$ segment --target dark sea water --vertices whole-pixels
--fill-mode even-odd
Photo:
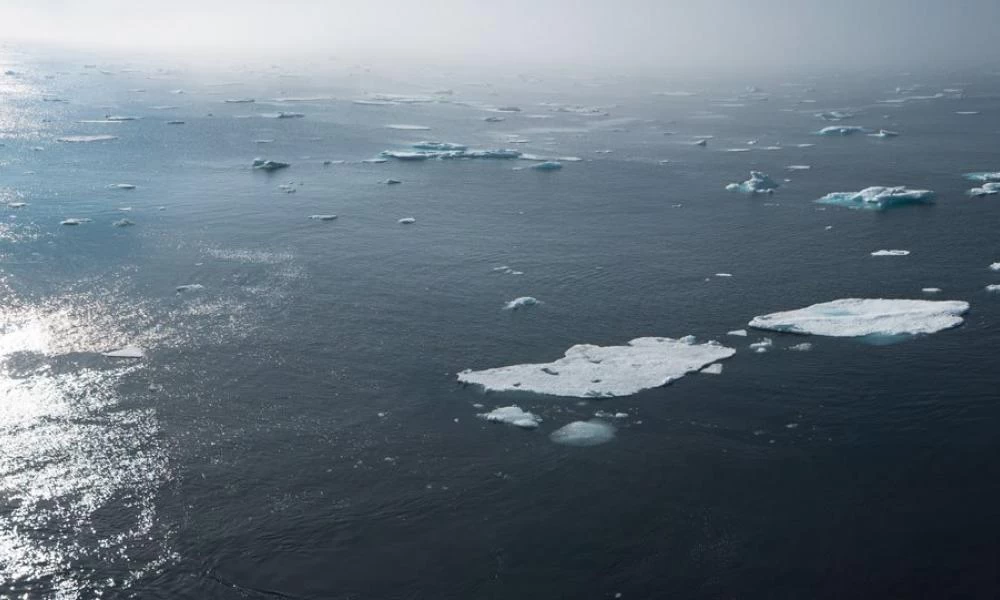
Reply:
[[[235,67],[224,70],[76,56],[57,58],[6,48],[1,57],[0,139],[0,598],[522,599],[527,598],[992,598],[1000,588],[1000,374],[1000,295],[985,291],[1000,275],[987,267],[1000,259],[1000,197],[968,198],[963,172],[1000,170],[1000,73],[814,75],[758,80],[712,79],[536,78],[420,72],[391,75],[350,65]],[[637,337],[691,335],[737,348],[721,376],[693,374],[665,387],[603,401],[487,392],[457,383],[458,371],[555,360],[573,343],[620,344]],[[725,335],[757,315],[845,297],[954,299],[972,304],[962,327],[891,345],[750,331],[747,339]],[[425,139],[581,159],[553,172],[534,171],[527,160],[362,161]],[[869,212],[815,204],[823,194],[899,184],[937,192],[935,204]],[[621,412],[614,441],[587,449],[553,444],[549,432],[599,411]],[[841,123],[900,131],[899,138],[814,136],[829,109],[857,113]],[[543,417],[533,432],[486,422],[476,414],[513,403]],[[749,196],[724,190],[754,168],[783,183],[773,195]],[[433,103],[354,104],[377,93],[432,96]],[[110,359],[100,353],[133,343],[146,350],[143,360]],[[250,169],[255,156],[290,163],[272,174]],[[961,87],[936,99],[887,104],[877,101],[938,92]],[[520,295],[543,303],[519,312],[500,309]],[[58,137],[113,134],[114,140],[67,144]],[[560,111],[546,102],[602,108],[598,114]],[[908,249],[909,257],[872,258],[878,249]],[[776,342],[767,354],[747,350],[764,336]],[[393,130],[389,124],[422,125],[431,130]],[[705,148],[692,145],[698,135],[714,135]],[[336,221],[309,220],[313,214],[338,214]],[[302,118],[272,118],[279,111],[304,113]],[[78,226],[59,225],[66,218],[92,219]],[[139,119],[100,123],[108,114]],[[807,340],[812,352],[786,350]]]

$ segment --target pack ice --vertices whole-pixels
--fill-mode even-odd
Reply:
[[[690,337],[679,340],[668,338],[644,337],[631,340],[627,345],[602,347],[588,344],[574,345],[566,351],[564,357],[550,363],[525,364],[475,371],[467,369],[458,374],[459,381],[479,385],[488,391],[525,391],[548,395],[570,397],[614,397],[631,395],[643,390],[662,386],[715,362],[732,356],[736,350],[713,342],[697,344]]]
[[[767,193],[771,193],[780,185],[764,173],[759,171],[750,171],[750,178],[742,183],[732,183],[727,185],[726,189],[730,191],[737,191],[750,194]]]
[[[848,192],[830,193],[817,200],[818,203],[836,205],[856,209],[880,210],[901,205],[933,203],[935,196],[934,191],[909,189],[902,186],[889,187],[881,186],[872,186],[857,192]]]
[[[750,327],[781,332],[841,337],[886,336],[928,334],[955,327],[963,323],[962,315],[969,310],[969,303],[962,301],[941,301],[898,299],[869,299],[847,298],[812,305],[804,308],[758,316],[749,322]]]

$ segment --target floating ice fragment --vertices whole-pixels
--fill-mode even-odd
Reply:
[[[747,330],[743,329],[737,329],[739,330],[734,330],[727,332],[727,335],[734,336],[742,337],[746,337],[749,335],[748,334]]]
[[[291,164],[278,161],[268,160],[260,158],[254,158],[252,165],[253,169],[268,171],[273,171],[289,167]]]
[[[196,292],[204,289],[204,286],[201,284],[185,284],[176,287],[176,291],[179,293]]]
[[[560,162],[552,161],[545,161],[533,165],[529,168],[536,170],[543,171],[553,171],[557,170],[562,169],[562,165]]]
[[[838,135],[844,136],[858,133],[862,133],[867,131],[864,127],[856,126],[829,126],[823,128],[816,133],[827,136]]]
[[[223,103],[231,104],[235,104],[254,103],[256,99],[250,98],[236,98],[232,99],[225,99]]]
[[[989,267],[990,270],[995,271],[1000,271],[1000,262],[993,262]]]
[[[785,168],[791,171],[803,171],[812,169],[810,165],[790,165]]]
[[[60,222],[61,225],[68,226],[77,226],[86,223],[91,222],[91,219],[87,218],[68,218]]]
[[[429,141],[421,141],[412,145],[412,147],[420,150],[443,151],[459,151],[469,148],[465,145],[456,143]]]
[[[988,292],[995,293],[1000,293],[1000,284],[991,284],[986,286],[985,290]]]
[[[757,353],[764,353],[773,347],[773,340],[770,338],[764,338],[757,342],[753,343],[749,345],[750,349]]]
[[[414,224],[416,221],[416,219],[412,217],[406,217],[398,220],[398,223],[403,224]]]
[[[572,397],[610,397],[631,395],[645,389],[663,386],[707,365],[732,356],[735,350],[713,342],[698,344],[667,338],[646,337],[631,340],[627,345],[604,347],[586,344],[576,345],[568,349],[563,357],[550,363],[516,365],[478,371],[466,370],[458,374],[459,381],[480,385],[488,391],[528,391],[548,395]]]
[[[924,293],[933,294],[939,293],[943,290],[941,288],[933,287],[927,287],[920,290]]]
[[[126,227],[135,225],[135,223],[128,219],[122,219],[113,222],[112,225],[116,227]]]
[[[109,115],[105,117],[105,121],[116,122],[123,122],[134,121],[139,120],[139,117],[119,115]]]
[[[137,188],[134,184],[122,183],[117,184],[112,184],[108,185],[108,188],[112,189],[129,190],[133,190]]]
[[[28,203],[26,202],[10,202],[6,204],[7,207],[16,209],[21,208],[22,208],[28,205]]]
[[[984,183],[979,187],[971,188],[968,192],[969,196],[980,197],[990,195],[995,195],[1000,194],[1000,182],[994,182],[988,182]]]
[[[726,189],[730,191],[737,191],[750,194],[754,194],[765,193],[770,194],[780,185],[763,172],[757,171],[750,171],[750,179],[740,184],[734,183],[727,185]]]
[[[177,120],[171,120],[166,122],[167,125],[181,125],[185,124],[185,121]]]
[[[384,184],[389,185],[397,185],[402,183],[402,181],[395,179],[387,179],[383,181]]]
[[[919,190],[909,189],[902,186],[891,187],[873,186],[857,192],[830,193],[817,200],[818,203],[844,206],[849,208],[862,209],[881,210],[901,205],[933,203],[935,196],[934,192],[927,190]]]
[[[337,219],[339,217],[335,214],[315,214],[309,216],[309,219],[323,221],[329,221]]]
[[[969,304],[962,301],[941,301],[897,299],[864,299],[851,298],[816,304],[803,308],[755,317],[748,325],[755,328],[782,332],[840,337],[885,336],[927,334],[958,326],[963,323],[962,315],[969,310]]]
[[[524,296],[526,297],[519,297],[506,303],[503,308],[505,310],[516,310],[540,304],[540,301],[533,297]]]
[[[71,143],[85,143],[107,141],[118,139],[118,136],[110,135],[74,135],[70,136],[65,136],[57,138],[56,142]]]
[[[524,411],[516,405],[501,407],[497,408],[490,412],[478,414],[477,416],[491,422],[507,424],[526,429],[534,429],[538,427],[542,419],[533,413]]]
[[[842,111],[829,111],[818,113],[816,116],[824,120],[829,121],[839,121],[855,117],[853,113]]]
[[[126,346],[120,349],[103,353],[103,356],[115,358],[142,359],[145,355],[143,349],[137,346]]]
[[[488,122],[494,123],[498,122],[502,122],[506,120],[505,117],[497,116],[488,116],[483,119],[483,121]]]
[[[958,115],[964,115],[966,116],[977,115],[981,114],[980,111],[956,111],[955,114]]]
[[[707,139],[699,139],[693,143],[693,145],[702,147],[706,147],[707,145]]]
[[[787,349],[791,351],[795,351],[804,352],[811,351],[813,346],[811,343],[806,342],[790,346]]]
[[[723,370],[723,363],[714,363],[707,366],[700,371],[702,373],[709,374],[718,375],[722,374]]]
[[[609,442],[614,439],[616,429],[612,425],[596,420],[589,421],[577,421],[570,423],[551,433],[549,438],[555,443],[578,447],[588,447],[600,445]]]
[[[883,138],[887,138],[898,137],[900,133],[889,130],[881,129],[876,133],[867,134],[871,137]]]
[[[875,257],[886,256],[906,256],[910,254],[910,251],[906,250],[891,249],[889,250],[883,249],[871,253],[871,256],[877,256]]]
[[[389,129],[408,131],[424,131],[432,129],[427,126],[418,125],[402,124],[391,124],[384,126]]]

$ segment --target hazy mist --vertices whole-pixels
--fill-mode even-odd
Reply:
[[[998,0],[838,0],[698,0],[505,0],[497,3],[468,0],[177,0],[157,3],[131,0],[4,0],[0,5],[0,37],[6,41],[43,43],[72,47],[179,53],[211,56],[322,53],[358,58],[407,60],[439,64],[614,67],[626,70],[660,69],[765,70],[788,67],[910,66],[963,64],[971,67],[997,60],[996,31],[1000,16]]]

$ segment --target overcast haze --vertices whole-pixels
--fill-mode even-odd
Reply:
[[[317,52],[376,58],[403,58],[430,62],[547,65],[552,64],[690,69],[707,68],[742,69],[758,63],[764,69],[810,66],[991,64],[996,58],[1000,3],[996,0],[880,0],[804,1],[751,0],[553,0],[486,2],[463,0],[288,0],[178,0],[160,3],[126,0],[4,0],[0,5],[0,35],[6,40],[52,43],[73,47],[139,49],[157,52],[249,54]]]

